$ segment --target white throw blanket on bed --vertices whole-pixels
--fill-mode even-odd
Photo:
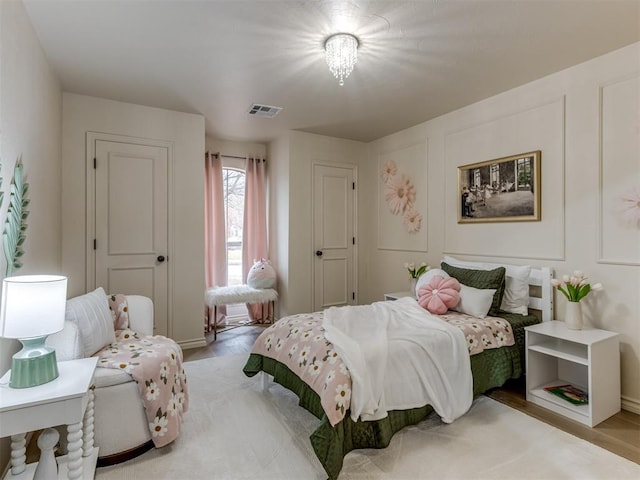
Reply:
[[[386,417],[388,411],[415,408],[430,404],[445,423],[450,423],[470,409],[473,397],[473,381],[470,366],[470,359],[464,335],[458,328],[449,325],[422,308],[413,298],[403,298],[395,301],[379,302],[364,306],[332,307],[325,311],[323,324],[326,338],[330,341],[350,372],[352,380],[351,417],[355,420],[376,420]]]

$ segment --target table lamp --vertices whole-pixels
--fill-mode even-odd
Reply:
[[[62,276],[46,275],[27,275],[3,278],[2,301],[0,308],[0,337],[18,339],[24,347],[13,356],[9,387],[22,388],[37,386],[53,380],[58,377],[58,370],[55,349],[45,344],[47,336],[63,329],[65,319],[67,278]]]

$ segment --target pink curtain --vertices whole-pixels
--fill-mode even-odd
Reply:
[[[243,232],[243,278],[246,280],[249,271],[254,261],[263,258],[268,258],[267,221],[266,213],[267,209],[266,186],[266,160],[258,158],[247,158],[246,164],[245,191],[245,202]],[[268,318],[268,304],[247,304],[250,320],[262,322]]]
[[[212,154],[206,151],[205,158],[205,273],[206,289],[215,286],[225,286],[227,281],[226,235],[224,205],[222,162],[219,154]],[[213,314],[212,309],[207,309],[207,328],[212,325],[214,320],[209,316]],[[224,307],[218,309],[219,314],[226,314]]]

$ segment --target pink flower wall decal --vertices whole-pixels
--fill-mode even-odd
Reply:
[[[404,212],[413,205],[413,201],[411,199],[415,200],[415,188],[409,179],[403,174],[399,177],[394,177],[385,185],[385,200],[390,210],[394,215],[398,215]]]
[[[391,214],[401,216],[403,225],[407,232],[411,234],[421,231],[423,216],[414,208],[417,195],[416,188],[410,176],[403,173],[398,173],[397,163],[393,160],[387,160],[382,166],[380,170],[380,176],[383,182],[383,186],[384,200],[388,207]]]
[[[621,199],[621,213],[628,224],[640,228],[640,188],[636,187],[624,193]]]
[[[403,223],[408,233],[416,233],[420,231],[423,217],[420,213],[412,209],[411,209],[405,213],[403,217]]]
[[[410,208],[414,205],[416,198],[416,189],[410,177],[402,175],[401,179],[404,179],[405,185],[405,192],[407,199],[407,205],[405,210]]]
[[[397,172],[397,168],[396,164],[393,160],[389,160],[385,162],[381,171],[381,177],[384,183],[386,184],[395,176]]]

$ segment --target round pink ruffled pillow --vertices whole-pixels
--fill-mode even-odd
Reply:
[[[450,277],[446,278],[439,275],[435,275],[429,281],[418,289],[418,304],[433,314],[444,314],[451,308],[455,307],[459,303],[460,297],[460,283],[454,278]]]

